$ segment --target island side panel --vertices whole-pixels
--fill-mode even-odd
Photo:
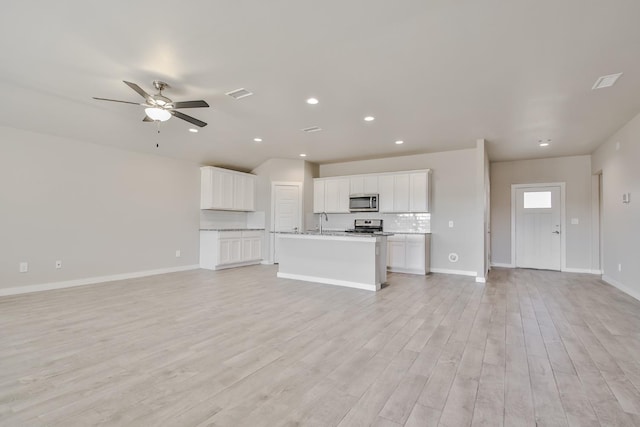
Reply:
[[[377,238],[335,238],[335,236],[318,236],[288,235],[279,235],[279,277],[291,278],[371,290],[380,290],[380,276],[377,263],[376,248]]]

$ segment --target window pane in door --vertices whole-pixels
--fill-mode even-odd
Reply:
[[[551,208],[551,191],[544,191],[542,192],[524,192],[524,209],[530,209]]]

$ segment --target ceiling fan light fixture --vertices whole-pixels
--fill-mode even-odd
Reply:
[[[155,121],[159,121],[163,122],[168,120],[171,116],[170,112],[162,108],[150,107],[151,108],[146,108],[145,111],[146,115],[151,119]]]

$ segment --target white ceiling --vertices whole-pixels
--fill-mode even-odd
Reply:
[[[469,148],[480,138],[487,138],[491,160],[535,158],[589,153],[640,110],[640,3],[636,0],[547,0],[525,1],[344,0],[92,1],[32,1],[4,0],[0,23],[2,125],[205,163],[250,169],[271,157],[297,158],[301,152],[317,163]],[[175,100],[205,99],[213,108],[182,111],[210,123],[197,134],[188,133],[189,123],[174,118],[161,125],[159,135],[154,123],[142,123],[143,107],[92,100],[92,96],[134,101],[143,100],[121,80],[136,82],[151,94],[153,79],[165,80],[173,86],[164,94]],[[590,88],[600,75],[624,72],[615,87],[594,91]],[[224,94],[243,86],[256,95],[237,101]],[[318,125],[324,131],[307,135],[300,129]],[[554,141],[546,150],[537,146],[538,138]],[[304,103],[312,95],[321,101],[316,107]],[[377,117],[371,124],[362,120],[367,114]]]

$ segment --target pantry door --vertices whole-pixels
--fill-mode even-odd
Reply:
[[[272,187],[272,201],[273,205],[272,230],[272,258],[274,263],[278,263],[278,232],[285,232],[302,231],[302,183],[293,183],[275,182]]]
[[[513,185],[513,190],[515,205],[512,209],[513,215],[513,222],[512,231],[515,227],[515,267],[554,270],[560,271],[562,267],[562,232],[563,193],[561,184],[551,185],[544,184],[539,186],[525,185]]]

